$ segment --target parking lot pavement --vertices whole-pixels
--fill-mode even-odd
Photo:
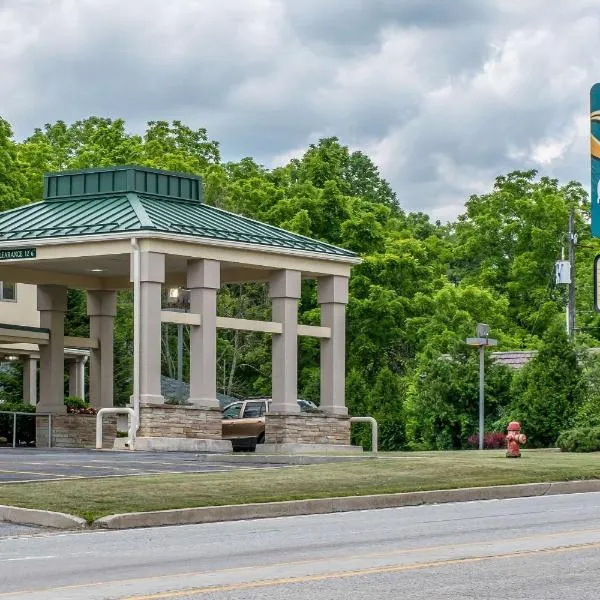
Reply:
[[[263,462],[246,465],[233,462],[229,463],[221,458],[218,462],[200,461],[195,454],[178,452],[120,452],[79,449],[0,448],[0,483],[57,480],[74,478],[111,477],[117,476],[173,473],[223,472],[236,469],[277,468],[285,465],[269,463],[267,456]]]

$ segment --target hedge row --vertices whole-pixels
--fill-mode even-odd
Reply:
[[[600,427],[583,427],[564,431],[560,435],[557,441],[557,445],[562,451],[573,452],[591,452],[600,451]]]

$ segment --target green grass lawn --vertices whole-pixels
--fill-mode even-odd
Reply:
[[[525,451],[521,459],[505,459],[503,451],[465,451],[459,452],[405,453],[383,454],[378,459],[271,469],[247,469],[221,473],[173,474],[10,484],[0,484],[0,504],[59,511],[78,515],[90,521],[105,515],[117,513],[245,503],[456,488],[478,486],[600,478],[600,454],[572,454],[553,451]]]

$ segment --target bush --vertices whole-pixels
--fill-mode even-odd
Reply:
[[[600,427],[582,427],[564,431],[560,435],[557,441],[557,445],[562,451],[571,452],[591,452],[600,451]]]
[[[499,449],[504,447],[506,443],[506,434],[502,432],[489,432],[484,434],[484,449]],[[468,437],[468,443],[469,447],[475,448],[479,447],[479,434],[475,434]]]
[[[82,398],[75,396],[69,396],[65,398],[64,402],[67,407],[67,413],[74,414],[96,414],[97,412],[95,408],[89,406]]]
[[[64,398],[64,403],[67,407],[67,409],[77,409],[86,408],[87,406],[86,402],[82,398],[75,396],[69,396]]]

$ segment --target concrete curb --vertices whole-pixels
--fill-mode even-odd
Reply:
[[[57,512],[30,509],[4,505],[0,505],[0,521],[9,522],[19,524],[30,525],[60,529],[84,529],[88,527],[87,523],[84,519],[68,514]]]
[[[193,508],[137,513],[116,514],[100,518],[93,523],[93,528],[118,529],[208,523],[214,522],[340,512],[457,502],[591,492],[600,492],[600,480],[580,480],[567,482],[540,483],[443,490],[362,496],[341,497],[293,501]]]
[[[361,496],[340,497],[291,501],[203,507],[160,511],[117,514],[100,518],[92,524],[92,528],[119,529],[209,523],[227,521],[342,512],[459,502],[593,492],[600,492],[600,480],[579,480],[566,482],[539,483],[442,490]],[[89,527],[84,519],[70,514],[0,505],[0,521],[66,530],[81,530]]]

